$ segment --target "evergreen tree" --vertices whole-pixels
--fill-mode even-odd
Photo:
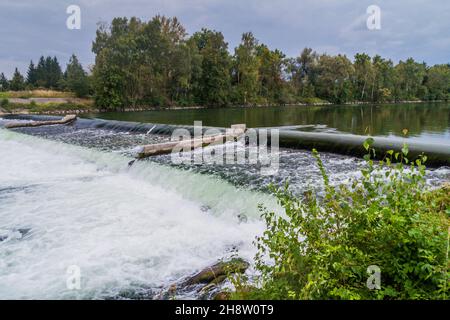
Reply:
[[[9,88],[9,82],[5,76],[4,73],[1,73],[0,76],[0,91],[7,91]]]
[[[44,71],[45,87],[49,89],[51,89],[53,84],[52,81],[53,75],[52,77],[53,68],[52,64],[53,64],[52,58],[49,56],[48,56],[45,58]]]
[[[37,65],[35,72],[35,77],[36,77],[35,81],[35,85],[38,87],[46,87],[47,82],[46,81],[46,67],[45,60],[44,56],[41,56]]]
[[[36,85],[37,77],[37,70],[34,65],[33,61],[31,60],[28,68],[27,75],[27,81],[26,79],[27,84],[33,87]]]
[[[34,71],[35,79],[35,86],[42,87],[50,89],[58,89],[60,85],[60,81],[62,78],[63,74],[57,58],[48,56],[48,57],[41,56],[39,60],[38,64]]]
[[[86,97],[89,93],[89,85],[86,73],[83,69],[82,65],[79,62],[76,56],[73,54],[71,57],[67,66],[64,78],[65,80],[66,88],[71,91],[74,92],[77,97]]]
[[[15,68],[15,71],[11,80],[10,85],[10,89],[14,91],[18,91],[23,90],[25,89],[25,85],[24,78],[17,68]]]
[[[58,61],[56,57],[52,57],[48,62],[47,71],[48,78],[47,79],[47,87],[52,89],[56,89],[58,88],[60,84],[60,80],[61,80],[63,75],[62,72],[61,68]]]

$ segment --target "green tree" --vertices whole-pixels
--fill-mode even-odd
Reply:
[[[189,100],[191,104],[195,104],[202,105],[201,91],[203,80],[203,56],[200,52],[200,49],[198,45],[198,37],[191,36],[187,39],[186,44],[187,50],[189,57],[190,65],[189,67],[190,71],[190,75],[188,85],[189,88],[188,93]]]
[[[87,75],[82,66],[79,62],[77,57],[73,54],[70,59],[65,72],[64,77],[66,88],[71,91],[74,92],[77,97],[86,97],[89,93],[89,84]]]
[[[46,75],[45,64],[45,60],[44,56],[41,56],[36,67],[35,74],[35,82],[36,86],[41,87],[45,87],[46,85],[46,78],[45,73]]]
[[[62,79],[63,75],[62,70],[56,57],[54,57],[48,62],[48,80],[47,84],[48,88],[57,89],[58,89],[61,78]]]
[[[370,56],[364,53],[359,53],[355,55],[354,68],[354,75],[355,81],[354,86],[355,100],[363,101],[367,101],[370,97],[368,93],[370,89],[371,84],[373,93],[374,81],[375,78],[373,70]]]
[[[96,104],[100,107],[114,109],[129,106],[155,106],[188,105],[222,106],[232,104],[280,104],[326,100],[337,103],[359,100],[377,102],[416,99],[446,99],[448,95],[448,66],[438,66],[430,68],[411,59],[401,61],[394,67],[392,61],[376,55],[372,59],[365,53],[356,54],[353,64],[345,55],[319,55],[310,48],[305,48],[297,58],[288,58],[279,50],[272,50],[257,41],[251,32],[243,34],[241,43],[235,48],[233,58],[228,51],[228,46],[221,32],[203,29],[188,38],[185,29],[177,19],[158,15],[146,22],[136,18],[114,18],[110,25],[99,25],[92,48],[96,58],[92,78]],[[36,68],[36,85],[53,89],[58,84],[58,64],[55,58],[41,57]]]
[[[31,60],[28,68],[27,75],[26,83],[30,86],[33,87],[36,85],[37,77],[37,71],[35,66],[32,60]]]
[[[401,61],[395,67],[396,76],[394,89],[395,91],[395,95],[397,100],[406,100],[423,99],[425,94],[424,93],[424,88],[423,83],[426,73],[426,67],[425,63],[419,63],[415,62],[413,58],[408,58],[405,62]]]
[[[257,52],[258,42],[251,32],[243,33],[241,43],[235,50],[234,61],[234,78],[237,94],[237,103],[246,105],[256,103],[258,99],[259,87],[259,68],[260,60],[258,59]]]
[[[370,101],[390,101],[392,98],[394,75],[393,61],[387,60],[378,55],[377,55],[372,58],[373,74],[373,80]]]
[[[39,60],[38,64],[34,72],[35,78],[35,84],[40,87],[51,89],[57,89],[63,76],[61,68],[58,61],[56,57],[51,57],[49,56],[45,58],[42,55]]]
[[[146,77],[150,77],[151,69],[145,64],[143,51],[138,49],[138,41],[140,41],[139,45],[144,46],[143,42],[143,37],[138,38],[138,29],[144,33],[144,27],[139,19],[115,18],[112,21],[110,26],[102,25],[98,28],[96,38],[93,44],[93,51],[96,55],[96,59],[93,74],[95,93],[95,100],[97,105],[102,108],[110,108],[114,109],[128,105],[136,105],[144,94],[144,87],[140,80]],[[148,34],[151,30],[146,27],[145,32]],[[152,90],[151,85],[148,89]]]
[[[429,100],[448,100],[450,97],[450,66],[447,64],[443,65],[436,65],[428,69],[426,75],[425,79],[424,84],[427,88]]]
[[[292,84],[297,95],[304,98],[311,98],[315,96],[315,93],[313,83],[314,73],[317,67],[318,54],[310,48],[304,48],[300,55],[296,58],[290,63],[290,71]]]
[[[170,104],[176,103],[183,99],[188,99],[190,87],[192,55],[191,49],[186,43],[186,38],[187,34],[185,29],[181,24],[176,17],[170,18],[157,15],[152,21],[159,25],[161,38],[160,46],[161,50],[160,54],[158,58],[159,63],[157,65],[160,70],[162,83],[161,90],[164,96],[168,98]]]
[[[285,89],[285,81],[283,77],[283,73],[286,65],[285,55],[277,49],[272,51],[266,45],[262,44],[257,47],[257,55],[260,61],[259,67],[260,90],[259,95],[266,104],[276,103],[274,104],[281,104],[286,103]]]
[[[10,82],[10,86],[9,86],[11,90],[16,91],[24,90],[25,88],[25,83],[24,78],[20,72],[19,73],[18,68],[15,68],[15,71],[12,78]]]
[[[314,84],[318,97],[335,103],[342,103],[351,100],[353,95],[352,80],[354,73],[354,68],[350,60],[344,55],[331,56],[324,54],[319,57],[317,67],[317,74],[314,79]]]
[[[95,99],[98,106],[106,108],[116,108],[128,106],[151,105],[158,105],[186,104],[192,102],[192,76],[193,66],[198,62],[196,49],[186,41],[186,32],[184,28],[176,18],[169,18],[162,16],[157,16],[146,23],[136,18],[114,18],[110,26],[102,25],[98,28],[96,38],[93,44],[93,51],[96,55],[96,61],[93,71],[93,83],[95,90]]]
[[[191,39],[192,42],[196,44],[198,51],[201,56],[201,75],[195,79],[196,82],[194,86],[196,88],[195,97],[197,102],[203,105],[216,106],[223,106],[229,104],[230,100],[231,78],[231,59],[228,52],[228,45],[224,40],[222,33],[203,28],[200,32],[195,32]]]
[[[7,78],[5,76],[3,72],[0,75],[0,91],[7,91],[9,88],[9,82]]]

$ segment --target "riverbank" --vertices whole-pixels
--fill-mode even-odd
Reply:
[[[94,106],[94,101],[90,98],[80,98],[75,96],[72,92],[49,90],[38,90],[10,91],[0,92],[0,115],[5,114],[50,114],[63,115],[67,114],[93,112],[97,110]]]
[[[12,99],[3,99],[0,103],[0,115],[11,114],[33,114],[37,115],[41,114],[46,115],[55,115],[78,114],[93,112],[98,112],[98,110],[93,107],[93,103],[90,99],[69,98],[71,99],[63,98],[37,98],[29,99],[16,98]]]

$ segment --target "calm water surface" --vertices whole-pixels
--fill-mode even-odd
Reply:
[[[248,127],[271,127],[288,126],[292,129],[299,130],[361,134],[371,134],[375,136],[403,136],[402,129],[409,129],[408,138],[416,140],[428,141],[432,143],[450,144],[450,103],[420,103],[416,104],[336,106],[291,106],[236,108],[198,109],[174,110],[159,110],[139,112],[114,112],[94,114],[88,116],[113,120],[158,123],[192,125],[194,121],[201,120],[203,125],[210,126],[226,127],[235,123],[246,123]]]

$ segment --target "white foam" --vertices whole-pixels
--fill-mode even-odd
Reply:
[[[227,248],[238,244],[240,256],[250,259],[254,256],[253,238],[264,229],[262,222],[257,219],[257,204],[261,202],[270,207],[276,207],[274,199],[259,193],[239,190],[220,180],[147,162],[138,162],[129,170],[126,165],[130,159],[120,155],[92,150],[19,134],[0,129],[0,230],[31,229],[27,235],[0,242],[0,299],[35,298],[101,298],[117,295],[120,291],[133,288],[166,286],[178,279],[212,263],[226,255]],[[71,264],[81,267],[81,290],[68,290],[66,286],[66,270]],[[247,223],[239,224],[236,216],[241,212],[251,217]],[[210,214],[201,209],[205,205],[211,208]]]

